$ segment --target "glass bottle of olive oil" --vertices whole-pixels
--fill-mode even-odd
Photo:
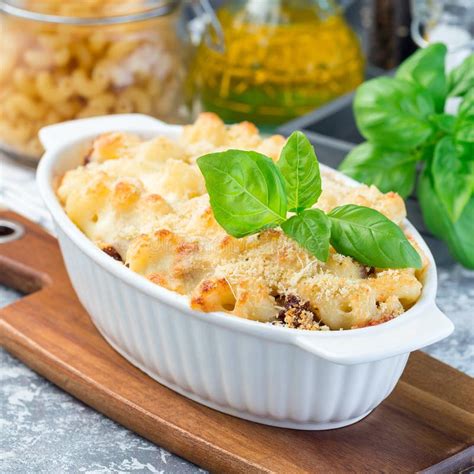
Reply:
[[[358,39],[343,17],[336,3],[331,0],[231,0],[218,9],[217,14],[222,29],[223,43],[221,50],[210,46],[217,41],[203,41],[197,52],[192,77],[203,109],[216,112],[227,122],[250,120],[260,125],[276,125],[306,113],[340,95],[353,89],[363,81],[364,60]]]

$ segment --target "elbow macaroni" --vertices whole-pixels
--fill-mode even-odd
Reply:
[[[332,248],[327,263],[319,261],[279,230],[272,229],[239,240],[227,235],[214,219],[202,177],[195,162],[201,152],[238,148],[262,151],[278,159],[284,140],[278,136],[262,139],[253,125],[247,123],[225,126],[217,116],[207,113],[200,116],[194,125],[184,127],[181,138],[177,142],[161,136],[145,141],[133,134],[109,133],[94,139],[84,165],[65,173],[57,190],[58,196],[68,215],[89,238],[108,253],[120,258],[131,270],[168,289],[188,296],[192,308],[203,311],[224,311],[240,317],[305,329],[348,329],[377,324],[397,316],[416,303],[421,293],[423,272],[412,269],[392,270],[368,268],[349,257],[338,254]],[[332,173],[323,172],[323,191],[318,205],[326,210],[345,203],[358,203],[375,208],[399,224],[406,214],[403,199],[393,193],[384,194],[372,186],[348,187]]]
[[[42,149],[37,137],[38,129],[55,122],[103,114],[136,112],[150,114],[166,120],[182,121],[185,115],[183,95],[184,67],[183,46],[177,36],[175,29],[178,11],[160,18],[139,22],[96,27],[41,23],[12,17],[5,15],[0,16],[0,145],[11,151],[36,159],[41,155]],[[62,16],[101,17],[142,11],[147,7],[145,0],[129,0],[121,2],[109,0],[90,0],[83,2],[62,2],[58,0],[27,0],[21,4],[23,8]]]

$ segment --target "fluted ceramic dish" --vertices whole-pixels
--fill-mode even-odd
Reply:
[[[106,131],[136,132],[146,138],[160,134],[173,138],[178,136],[181,129],[142,115],[118,115],[74,121],[47,127],[39,133],[46,152],[39,165],[37,179],[40,192],[55,222],[60,246],[72,284],[80,300],[104,338],[126,359],[162,384],[189,398],[222,412],[257,422],[282,427],[316,430],[336,428],[354,423],[366,416],[390,394],[402,374],[410,352],[440,340],[452,332],[453,324],[435,305],[437,282],[435,262],[428,248],[418,233],[408,221],[404,222],[405,229],[412,235],[429,259],[429,265],[420,299],[413,307],[395,319],[376,326],[345,331],[328,331],[312,332],[269,325],[221,313],[203,313],[189,308],[188,298],[156,285],[133,272],[101,251],[70,221],[57,199],[53,186],[54,178],[79,165],[92,138]],[[344,177],[347,186],[354,186],[356,182]]]

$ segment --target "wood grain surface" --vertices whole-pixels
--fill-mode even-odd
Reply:
[[[269,427],[246,421],[214,411],[187,399],[160,385],[129,363],[111,348],[100,335],[76,297],[65,270],[57,241],[37,226],[12,213],[0,213],[0,218],[16,220],[25,226],[27,232],[21,239],[0,245],[0,283],[30,294],[0,311],[0,342],[7,350],[48,379],[87,404],[155,443],[211,471],[250,473],[255,472],[319,472],[323,473],[354,472],[467,472],[473,463],[474,415],[474,384],[470,377],[420,352],[413,353],[401,380],[389,398],[369,416],[355,425],[331,431],[301,431]]]

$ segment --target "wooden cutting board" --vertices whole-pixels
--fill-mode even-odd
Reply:
[[[39,227],[12,213],[0,213],[0,219],[10,219],[22,224],[26,230],[22,239],[0,244],[0,283],[30,294],[0,311],[0,342],[10,352],[46,378],[92,407],[153,442],[211,471],[250,473],[255,472],[415,472],[467,472],[473,464],[474,448],[474,384],[470,377],[420,352],[412,355],[400,382],[390,397],[369,416],[357,424],[336,430],[310,432],[268,427],[219,413],[187,399],[160,385],[125,360],[108,345],[95,328],[73,291],[64,267],[57,241]],[[0,224],[0,234],[8,232]]]

